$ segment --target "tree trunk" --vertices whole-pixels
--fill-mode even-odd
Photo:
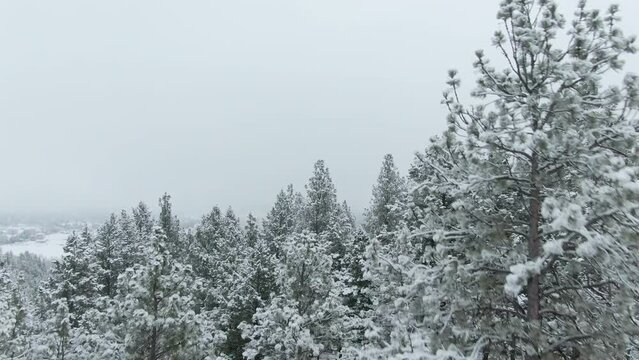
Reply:
[[[157,360],[157,329],[154,324],[152,331],[151,338],[151,346],[149,354],[149,359],[152,360]]]
[[[541,208],[538,162],[538,156],[536,152],[533,152],[531,162],[531,182],[532,186],[530,204],[530,219],[528,239],[528,260],[536,260],[541,254],[541,240],[539,236],[540,218],[540,206]],[[540,325],[540,274],[534,274],[527,280],[527,297],[528,301],[527,318],[532,331],[529,335],[534,348],[538,348],[538,329]],[[526,354],[526,360],[539,360],[540,358],[538,354]]]
[[[490,353],[491,349],[491,343],[490,341],[483,347],[482,352],[482,360],[489,360]]]
[[[150,343],[149,360],[158,360],[158,329],[156,325],[156,321],[158,317],[159,300],[157,295],[158,285],[159,270],[155,267],[153,274],[152,286],[151,287],[153,299],[153,316],[154,320],[152,328]]]

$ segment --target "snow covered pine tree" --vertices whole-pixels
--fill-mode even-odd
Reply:
[[[438,359],[626,359],[637,340],[637,325],[634,319],[639,283],[637,243],[639,198],[638,163],[639,123],[635,115],[639,102],[639,88],[636,75],[626,75],[620,86],[608,86],[606,76],[623,68],[622,54],[634,52],[633,38],[624,37],[618,26],[618,7],[612,6],[606,14],[587,9],[582,0],[567,31],[568,46],[559,48],[557,37],[566,23],[553,1],[503,0],[497,16],[503,21],[504,31],[496,31],[493,42],[505,59],[506,69],[499,71],[492,67],[482,51],[476,51],[477,88],[471,95],[481,103],[467,108],[460,103],[459,80],[451,70],[444,103],[449,108],[448,129],[441,138],[433,139],[425,154],[419,155],[412,172],[419,185],[414,197],[421,207],[423,226],[411,236],[433,245],[425,256],[435,262],[418,264],[414,284],[429,304],[424,307],[422,331],[431,334],[430,352],[439,354]]]

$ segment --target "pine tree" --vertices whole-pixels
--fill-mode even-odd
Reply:
[[[140,239],[145,239],[151,237],[153,233],[154,220],[150,211],[145,203],[140,202],[137,207],[133,208],[132,212],[136,230]]]
[[[244,240],[245,240],[240,223],[240,219],[236,215],[232,208],[230,206],[227,210],[222,222],[224,232],[224,236],[229,245],[234,247],[240,249],[246,245]]]
[[[268,243],[272,253],[277,254],[281,253],[280,249],[285,237],[303,229],[305,227],[304,220],[304,211],[305,207],[304,200],[301,194],[295,192],[292,185],[288,185],[286,190],[281,190],[277,197],[274,205],[267,215],[263,223],[265,241]]]
[[[406,199],[407,194],[406,183],[395,166],[392,154],[386,154],[384,158],[378,178],[377,183],[373,188],[373,195],[370,207],[365,213],[366,229],[371,236],[376,236],[386,232],[393,232],[399,229],[405,215]]]
[[[186,244],[181,240],[183,240],[180,236],[180,228],[179,219],[173,215],[172,209],[171,198],[166,192],[159,200],[160,213],[159,215],[158,224],[163,230],[167,237],[167,243],[171,252],[180,257],[186,250]]]
[[[149,239],[145,232],[144,237],[138,230],[138,225],[142,228],[146,228],[146,225],[142,225],[142,221],[136,226],[136,220],[129,215],[125,210],[122,210],[117,220],[116,238],[119,249],[118,251],[120,258],[116,263],[119,267],[117,270],[118,275],[124,272],[124,270],[143,261],[143,255],[145,247],[145,242]]]
[[[270,211],[267,215],[263,225],[266,237],[271,241],[281,236],[285,236],[291,234],[295,228],[295,218],[293,212],[294,189],[292,185],[289,185],[285,190],[281,190],[278,194],[275,203]]]
[[[306,218],[307,228],[318,236],[323,237],[330,243],[329,251],[334,257],[333,265],[335,269],[343,270],[345,266],[344,261],[346,250],[352,242],[352,236],[354,232],[354,219],[346,202],[342,204],[338,203],[335,189],[327,167],[325,167],[323,160],[318,160],[315,164],[314,172],[306,187],[307,191]]]
[[[371,306],[371,301],[369,291],[370,281],[365,278],[365,270],[366,250],[369,243],[368,237],[364,230],[360,228],[353,237],[353,240],[348,250],[348,254],[345,262],[347,265],[347,283],[350,287],[346,299],[346,305],[353,310],[354,314],[358,316],[363,315],[360,313],[370,310]]]
[[[113,330],[123,341],[127,358],[146,359],[204,358],[214,355],[216,346],[224,339],[215,330],[210,313],[196,308],[196,303],[193,293],[202,286],[193,273],[190,266],[177,262],[169,251],[166,236],[161,228],[157,228],[152,238],[150,252],[146,263],[137,265],[129,269],[119,278],[117,302],[114,311],[115,324]]]
[[[350,228],[352,232],[354,232],[356,228],[356,219],[352,212],[351,208],[346,201],[342,201],[340,212],[344,218],[344,224]]]
[[[291,235],[285,243],[283,261],[277,272],[278,286],[281,293],[273,298],[268,306],[259,309],[254,317],[254,325],[243,324],[243,335],[250,340],[244,355],[247,359],[303,359],[322,358],[337,358],[343,342],[343,317],[347,311],[340,296],[343,286],[334,280],[331,269],[332,259],[328,252],[328,244],[312,233],[304,233]]]
[[[43,307],[40,311],[41,327],[33,339],[34,347],[32,354],[33,358],[40,359],[82,359],[87,357],[91,350],[84,341],[85,336],[95,325],[87,314],[97,309],[103,289],[101,282],[104,278],[105,273],[97,260],[96,255],[98,247],[86,226],[79,235],[74,233],[69,236],[64,247],[64,254],[62,259],[55,262],[50,278],[40,294]]]
[[[271,296],[279,292],[276,282],[276,276],[277,258],[275,254],[271,253],[267,243],[263,237],[259,237],[254,245],[249,248],[248,265],[250,267],[249,274],[249,282],[250,286],[255,292],[259,305],[262,305],[269,300]]]
[[[64,247],[64,254],[62,260],[54,262],[54,267],[49,285],[55,299],[60,299],[64,300],[66,308],[69,314],[71,327],[79,327],[84,313],[89,309],[93,307],[101,289],[98,277],[100,270],[95,260],[95,245],[89,231],[86,227],[79,236],[74,233],[69,236]]]
[[[334,258],[333,265],[335,270],[345,270],[348,266],[348,253],[353,246],[355,229],[354,218],[350,211],[349,207],[346,202],[337,206],[331,217],[330,222],[326,230],[321,235],[330,245],[329,251]]]
[[[202,308],[211,311],[215,310],[220,321],[220,327],[224,330],[226,339],[220,346],[222,351],[233,358],[241,358],[242,348],[245,342],[242,338],[237,326],[252,315],[254,304],[257,294],[250,285],[251,271],[251,264],[247,263],[250,252],[238,219],[230,207],[224,216],[218,207],[214,207],[212,211],[204,217],[196,229],[194,236],[194,242],[190,263],[194,265],[195,274],[204,281],[204,287],[198,300]]]
[[[320,234],[328,230],[335,215],[338,204],[336,195],[336,191],[329,173],[328,169],[325,165],[323,160],[319,160],[315,163],[313,175],[306,186],[308,203],[307,204],[307,214],[308,228],[316,234]]]
[[[256,295],[256,304],[261,305],[268,301],[271,295],[277,292],[275,272],[277,261],[277,254],[273,252],[264,235],[259,229],[257,219],[253,215],[249,215],[245,232],[247,248],[246,264],[249,268],[249,283]]]
[[[30,351],[30,337],[33,330],[31,324],[31,313],[27,298],[20,277],[13,274],[7,269],[5,264],[0,263],[0,359],[25,359]]]
[[[617,6],[612,6],[607,14],[587,9],[581,1],[568,31],[568,46],[560,49],[556,37],[566,24],[553,1],[503,1],[497,16],[504,22],[505,31],[496,33],[493,42],[506,59],[507,68],[501,72],[491,67],[483,52],[477,51],[478,88],[471,94],[481,103],[467,108],[459,103],[459,80],[452,70],[443,102],[450,110],[448,129],[441,138],[434,139],[425,154],[418,156],[413,174],[420,176],[414,200],[419,206],[421,228],[409,237],[426,245],[414,270],[423,273],[414,277],[405,301],[426,301],[413,315],[415,319],[428,319],[424,324],[416,323],[415,334],[430,335],[430,351],[440,353],[441,357],[497,359],[523,358],[534,360],[555,358],[624,359],[637,329],[633,319],[637,288],[636,216],[639,203],[637,156],[638,124],[631,114],[639,104],[639,87],[636,76],[626,76],[621,87],[603,85],[603,76],[622,68],[622,54],[634,51],[631,39],[624,37],[618,26]]]
[[[0,264],[4,264],[9,274],[15,274],[20,278],[20,282],[25,286],[22,286],[26,296],[34,298],[38,292],[38,289],[44,281],[46,281],[49,277],[52,265],[50,261],[28,252],[24,252],[16,255],[9,253],[0,254]]]
[[[260,231],[258,223],[256,218],[250,213],[247,218],[247,224],[244,231],[246,235],[246,242],[249,247],[254,247],[256,244],[260,236]]]
[[[307,219],[306,213],[307,209],[307,200],[301,192],[295,192],[292,198],[292,213],[294,220],[294,232],[301,232],[305,230],[309,229],[309,223]]]
[[[56,298],[51,294],[46,294],[47,299],[50,300],[48,307],[42,318],[43,326],[33,340],[34,347],[30,359],[63,360],[73,358],[75,354],[75,347],[72,341],[77,330],[71,327],[71,315],[68,309],[67,302],[62,298]]]
[[[368,306],[362,309],[361,315],[353,325],[357,329],[362,329],[354,346],[350,348],[348,354],[354,359],[379,359],[430,358],[430,331],[432,304],[428,302],[432,289],[425,287],[421,279],[425,277],[430,279],[432,275],[420,262],[419,249],[406,231],[401,231],[394,234],[383,241],[379,238],[375,238],[367,244],[363,259],[361,280],[365,285],[360,296]],[[450,360],[445,355],[441,359]]]
[[[228,290],[225,295],[227,302],[223,308],[228,318],[226,326],[226,340],[222,347],[222,351],[231,358],[241,360],[247,340],[242,337],[242,333],[239,327],[241,323],[250,322],[257,308],[263,304],[263,300],[267,298],[274,289],[273,276],[272,258],[265,243],[260,238],[256,220],[249,218],[246,234],[240,232],[239,221],[230,208],[225,218],[228,239],[233,239],[232,259],[233,274],[227,277],[234,283],[225,286]]]
[[[114,213],[112,214],[105,224],[99,228],[95,241],[96,243],[96,259],[100,268],[99,277],[98,281],[102,290],[102,295],[110,297],[115,296],[117,279],[122,270],[121,257],[119,253],[121,251],[120,242],[118,238],[118,221]]]

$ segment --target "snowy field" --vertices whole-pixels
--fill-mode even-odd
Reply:
[[[46,235],[44,239],[40,241],[30,241],[0,245],[0,249],[3,253],[10,252],[16,255],[27,252],[47,258],[58,258],[62,256],[63,252],[63,247],[68,236],[66,233],[55,233]]]

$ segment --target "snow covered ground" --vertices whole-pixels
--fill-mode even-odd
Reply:
[[[10,252],[16,255],[21,253],[28,252],[47,258],[58,258],[62,256],[63,252],[63,247],[68,236],[66,233],[55,233],[46,235],[44,239],[40,241],[30,241],[17,243],[13,243],[0,245],[0,250],[3,252]]]

